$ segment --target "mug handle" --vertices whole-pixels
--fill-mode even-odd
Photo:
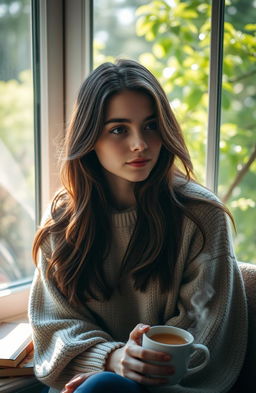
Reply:
[[[187,374],[185,375],[190,375],[195,373],[199,371],[204,368],[207,364],[210,358],[210,354],[208,349],[205,345],[201,344],[192,344],[192,348],[195,350],[199,350],[203,351],[205,355],[205,359],[204,362],[199,365],[192,368],[188,368],[187,370]]]

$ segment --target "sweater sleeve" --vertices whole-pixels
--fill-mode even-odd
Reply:
[[[39,264],[34,276],[30,295],[29,306],[29,317],[32,328],[35,353],[35,374],[37,378],[47,385],[59,389],[63,388],[66,382],[78,373],[103,370],[105,361],[107,356],[111,351],[124,345],[124,343],[114,341],[110,335],[102,330],[97,324],[93,316],[86,307],[80,310],[72,308],[65,298],[58,290],[50,280],[46,278],[45,272],[47,264],[46,255],[41,251]]]
[[[186,393],[194,392],[201,393],[214,393],[227,392],[235,382],[240,372],[244,359],[247,341],[247,308],[245,291],[242,278],[233,250],[229,223],[224,212],[214,206],[206,206],[201,212],[206,237],[203,250],[197,257],[192,259],[187,256],[187,262],[183,271],[177,304],[177,312],[175,316],[166,319],[165,323],[186,329],[194,335],[195,342],[205,344],[210,352],[210,361],[204,369],[190,376],[184,378],[180,384],[170,389],[160,389],[161,392]],[[196,228],[186,255],[195,256],[202,244],[202,237],[200,231]],[[191,356],[190,367],[197,365],[203,361],[201,352],[196,352]]]

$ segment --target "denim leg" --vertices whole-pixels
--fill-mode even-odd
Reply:
[[[45,386],[45,388],[44,386],[40,393],[48,393],[50,388]]]
[[[136,382],[126,378],[114,373],[105,371],[107,372],[101,372],[90,377],[77,388],[74,393],[131,393],[147,393],[148,391],[141,385]]]

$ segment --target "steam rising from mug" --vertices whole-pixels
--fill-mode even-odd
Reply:
[[[209,310],[206,305],[207,305],[214,295],[215,292],[212,286],[207,282],[204,282],[202,287],[197,290],[194,294],[191,299],[191,305],[192,307],[188,314],[191,319],[194,320],[194,325],[188,330],[194,335],[200,331],[205,325],[208,316]],[[201,255],[200,259],[202,258],[206,259],[206,254]],[[209,261],[209,256],[208,259]]]

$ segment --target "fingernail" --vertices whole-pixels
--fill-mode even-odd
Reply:
[[[168,361],[172,359],[171,358],[169,355],[164,355],[163,357],[163,361],[164,360]]]

